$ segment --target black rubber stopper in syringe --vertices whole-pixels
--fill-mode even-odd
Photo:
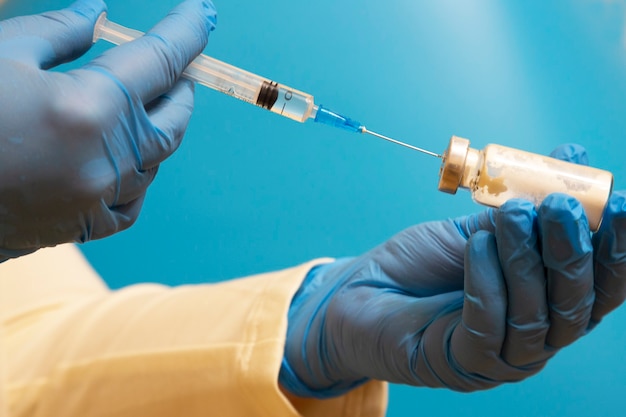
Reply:
[[[259,93],[256,103],[256,105],[264,108],[269,110],[273,107],[276,102],[278,98],[279,93],[278,84],[272,81],[263,81]]]

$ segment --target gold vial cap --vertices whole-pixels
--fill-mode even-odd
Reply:
[[[455,194],[461,182],[464,173],[467,154],[469,149],[470,141],[460,137],[452,136],[448,147],[444,153],[442,163],[439,174],[440,177],[438,187],[439,191]]]

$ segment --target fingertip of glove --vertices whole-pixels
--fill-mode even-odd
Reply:
[[[70,10],[77,14],[86,18],[94,23],[102,13],[107,11],[107,6],[103,0],[77,0],[68,7],[68,10]]]
[[[216,28],[217,24],[217,12],[215,7],[212,1],[210,0],[207,0],[203,1],[203,6],[205,11],[207,15],[208,25],[208,31],[212,31]]]
[[[574,239],[573,233],[582,234],[588,234],[589,230],[588,220],[584,209],[581,203],[575,198],[565,194],[555,193],[546,197],[538,209],[538,213],[539,223],[544,232],[554,233],[558,230],[560,234],[564,233]]]
[[[211,0],[187,0],[176,7],[172,12],[180,12],[184,15],[196,14],[200,13],[204,21],[206,31],[210,32],[214,30],[217,24],[217,14],[216,9]]]
[[[606,208],[600,229],[594,236],[594,243],[596,260],[610,270],[614,270],[617,267],[621,268],[626,260],[626,191],[613,191]],[[609,311],[621,303],[622,298],[616,297],[614,292],[610,292],[610,296],[599,295],[607,305],[614,305],[607,310],[598,309],[598,317],[602,317]],[[620,300],[615,305],[616,300]],[[619,281],[613,281],[614,284]]]
[[[616,215],[626,216],[626,191],[624,190],[614,191],[611,196],[607,207],[609,212]]]
[[[494,231],[496,221],[495,218],[495,211],[492,207],[488,209],[476,214],[460,217],[453,220],[453,224],[464,239],[468,239],[473,234],[481,230]]]
[[[497,213],[497,231],[499,234],[506,233],[513,233],[518,235],[521,230],[523,235],[527,235],[534,229],[537,216],[535,206],[530,201],[521,199],[511,199],[501,206]],[[516,240],[522,237],[517,235]]]
[[[626,220],[626,190],[620,190],[618,191],[614,191],[610,197],[604,212],[604,215],[601,226],[601,230],[613,229],[616,227],[615,222],[622,223]]]
[[[563,194],[551,194],[542,203],[538,211],[539,225],[544,241],[544,263],[548,266],[555,268],[561,268],[573,260],[587,255],[592,252],[588,222],[583,208],[580,202],[573,197]]]
[[[540,206],[538,212],[543,221],[555,221],[560,222],[569,220],[574,221],[584,220],[587,221],[582,204],[576,199],[566,194],[554,193],[546,197]]]
[[[519,199],[515,198],[507,201],[500,207],[498,211],[499,215],[518,217],[522,220],[525,218],[529,219],[533,219],[535,215],[535,206],[529,200]]]
[[[577,144],[571,143],[567,143],[559,146],[553,150],[550,154],[550,156],[557,159],[582,165],[589,165],[588,155],[586,149],[582,146]]]
[[[471,253],[472,251],[481,252],[483,249],[475,249],[485,245],[490,245],[491,241],[495,242],[495,238],[492,232],[484,230],[478,230],[471,235],[468,240],[472,242],[472,245],[468,245],[468,249]],[[482,242],[478,245],[477,242]]]

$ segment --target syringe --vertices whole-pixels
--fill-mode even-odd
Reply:
[[[332,126],[356,133],[365,133],[417,151],[441,158],[441,155],[430,151],[407,144],[369,130],[362,123],[330,110],[320,105],[316,105],[312,95],[273,81],[238,68],[202,54],[195,58],[183,73],[184,77],[197,83],[252,104],[266,109],[272,112],[299,122],[304,122],[311,119],[316,122]],[[131,41],[142,36],[142,32],[119,25],[107,19],[103,12],[96,24],[94,32],[94,42],[101,39],[117,45]]]
[[[611,173],[586,166],[578,165],[498,145],[489,145],[483,150],[469,149],[469,140],[453,136],[447,149],[441,154],[407,144],[369,130],[361,123],[314,103],[314,96],[267,79],[204,55],[199,55],[183,72],[184,77],[200,84],[299,122],[311,120],[357,133],[366,133],[381,139],[442,159],[440,172],[439,191],[455,194],[458,188],[465,188],[471,191],[473,199],[477,202],[492,207],[498,207],[510,198],[524,198],[538,206],[547,195],[554,192],[568,193],[580,200],[587,214],[591,230],[595,231],[599,227],[604,209],[611,191],[613,178]],[[94,42],[101,39],[117,45],[142,37],[142,32],[125,27],[109,21],[103,13],[96,24],[94,32]]]

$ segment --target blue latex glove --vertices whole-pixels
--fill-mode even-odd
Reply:
[[[312,269],[290,305],[285,355],[279,378],[281,385],[293,394],[305,397],[332,397],[343,393],[372,378],[417,386],[444,387],[460,391],[487,389],[505,382],[519,381],[538,372],[557,351],[585,334],[609,312],[626,299],[626,192],[615,192],[611,198],[600,230],[592,238],[582,206],[575,199],[561,194],[549,195],[538,209],[524,200],[511,200],[498,209],[459,219],[420,224],[404,231],[380,246],[357,258],[340,260]],[[558,149],[556,156],[579,162],[587,161],[584,149],[570,146]]]
[[[191,0],[183,2],[142,38],[112,49],[78,69],[67,72],[49,71],[53,67],[77,58],[91,47],[95,22],[107,6],[100,0],[79,0],[66,9],[41,15],[20,17],[0,22],[0,168],[0,261],[45,247],[72,241],[82,242],[107,236],[129,227],[137,219],[147,188],[156,174],[159,164],[178,147],[185,131],[193,108],[193,83],[179,79],[183,70],[204,48],[216,21],[216,12],[210,0]]]

